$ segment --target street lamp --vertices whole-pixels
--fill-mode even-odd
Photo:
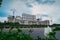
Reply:
[[[13,16],[14,16],[16,9],[15,8],[10,10],[13,12]]]
[[[52,25],[52,17],[50,17],[50,25]]]
[[[12,18],[14,23],[15,21],[15,16],[14,16],[16,9],[15,8],[10,10],[10,12],[11,10],[13,14]]]

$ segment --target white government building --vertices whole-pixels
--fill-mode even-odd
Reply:
[[[21,16],[8,16],[8,22],[19,22],[21,24],[26,24],[33,25],[31,24],[43,25],[49,25],[49,20],[46,20],[42,21],[41,18],[38,19],[37,20],[35,15],[31,15],[29,14],[23,13],[21,18]]]

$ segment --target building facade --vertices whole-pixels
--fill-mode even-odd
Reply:
[[[27,14],[23,13],[22,15],[22,19],[25,20],[32,21],[36,20],[36,16],[34,15]]]
[[[9,16],[8,18],[8,22],[19,22],[21,24],[26,24],[33,25],[31,24],[43,25],[49,25],[49,20],[44,20],[43,22],[40,18],[38,19],[37,20],[35,15],[32,15],[23,13],[21,18],[21,16],[15,16],[17,17],[13,16]]]

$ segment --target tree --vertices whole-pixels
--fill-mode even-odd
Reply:
[[[2,0],[0,0],[0,7],[2,3]]]

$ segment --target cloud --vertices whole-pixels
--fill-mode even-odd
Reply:
[[[28,13],[29,14],[31,10],[30,11],[30,7],[32,7],[32,4],[28,2],[27,2],[24,0],[16,0],[18,1],[15,0],[13,1],[12,2],[9,10],[12,9],[16,8],[14,9],[16,9],[15,14],[15,16],[18,16],[16,15],[21,16],[22,13]],[[10,14],[11,16],[12,12],[11,10],[9,14]],[[11,6],[12,6],[12,7],[11,8]]]
[[[35,2],[37,2],[39,4],[51,4],[55,3],[55,0],[35,0]]]
[[[12,15],[12,11],[9,10],[14,9],[15,7],[16,11],[15,11],[15,14],[16,16],[18,15],[18,16],[21,16],[22,13],[33,14],[33,15],[36,15],[38,17],[44,16],[45,18],[44,19],[47,19],[47,14],[49,17],[53,17],[54,22],[60,21],[58,20],[60,18],[60,0],[3,0],[2,7],[0,7],[0,16],[5,16],[9,14],[9,15]],[[3,14],[1,13],[2,10]],[[6,13],[8,13],[6,14]],[[4,15],[3,15],[4,14]]]
[[[26,6],[28,7],[32,7],[34,6],[30,3],[26,3]]]
[[[49,16],[45,14],[43,14],[39,16],[48,17],[49,17]]]
[[[7,17],[0,17],[0,21],[3,22],[8,20]]]
[[[56,23],[60,24],[60,19],[59,17],[57,21],[56,19]]]
[[[47,14],[51,12],[53,9],[54,11],[54,7],[50,5],[39,5],[37,4],[32,6],[34,7],[30,9],[33,11],[31,11],[33,15],[34,13],[34,15],[41,14]]]

